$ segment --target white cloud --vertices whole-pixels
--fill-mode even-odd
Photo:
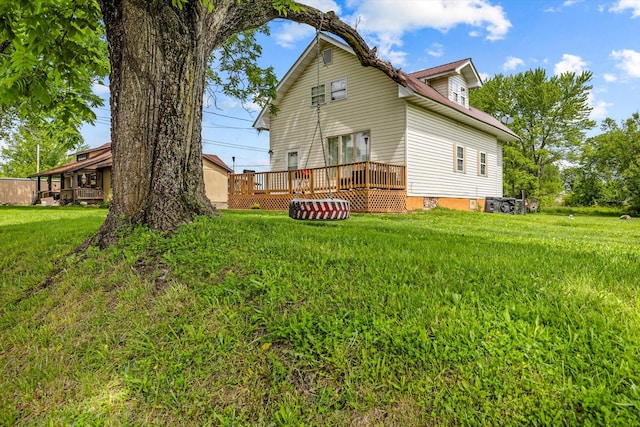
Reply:
[[[544,10],[544,12],[551,13],[555,13],[560,12],[565,8],[567,8],[575,5],[576,4],[580,3],[584,0],[567,0],[559,7],[550,7]]]
[[[312,27],[308,25],[291,22],[287,22],[282,25],[281,29],[276,35],[275,33],[276,43],[280,46],[289,49],[295,48],[297,42],[301,40],[306,42],[312,37],[316,30]],[[320,10],[324,12],[333,11],[339,16],[341,12],[341,8],[334,0],[305,0],[304,4]]]
[[[379,55],[387,60],[393,57],[402,57],[406,54],[396,51],[402,44],[402,38],[405,33],[428,28],[436,29],[444,33],[458,26],[463,25],[474,27],[469,32],[472,37],[482,33],[487,40],[499,40],[504,38],[512,26],[501,6],[491,4],[491,0],[458,0],[454,1],[442,0],[419,1],[397,0],[352,0],[347,3],[355,8],[351,16],[359,18],[358,31],[366,35],[378,49]]]
[[[110,94],[110,90],[109,86],[99,83],[93,83],[92,86],[92,91],[97,95],[101,96]]]
[[[591,119],[594,120],[604,119],[608,117],[608,108],[614,105],[605,101],[597,100],[596,99],[594,94],[590,92],[588,98],[588,102],[592,109],[590,116]]]
[[[441,57],[444,53],[444,47],[442,44],[438,43],[433,43],[429,49],[427,50],[427,54],[434,57]]]
[[[559,75],[568,72],[580,73],[585,70],[587,63],[579,56],[568,54],[563,54],[562,60],[555,65],[554,70],[554,74]]]
[[[611,57],[618,62],[617,67],[624,71],[627,75],[631,77],[640,78],[640,53],[629,49],[617,51],[612,51]]]
[[[606,73],[603,75],[604,80],[609,83],[615,82],[617,81],[617,77],[614,74]]]
[[[640,0],[618,0],[614,6],[609,9],[611,12],[618,13],[622,13],[629,9],[632,11],[632,18],[636,18],[640,17]]]
[[[487,73],[480,72],[479,75],[480,78],[482,82],[483,83],[487,82],[490,78],[491,76]]]
[[[333,10],[346,22],[357,26],[358,31],[366,37],[370,46],[377,46],[379,56],[399,66],[403,66],[407,54],[399,49],[402,45],[402,38],[405,33],[428,28],[436,29],[444,33],[460,25],[466,25],[473,28],[468,32],[472,37],[483,35],[489,41],[504,39],[512,26],[502,6],[492,4],[493,0],[431,0],[427,1],[407,0],[347,0],[345,4],[350,9],[348,16],[341,16],[342,11],[334,0],[305,0],[304,3],[324,11]],[[314,29],[309,26],[290,23],[284,23],[281,31],[275,34],[278,45],[288,48],[294,47],[299,40],[309,40],[312,36]]]
[[[503,70],[507,71],[511,71],[514,70],[519,67],[524,65],[525,63],[521,58],[513,57],[514,56],[509,56],[503,65]]]
[[[498,40],[504,38],[512,26],[501,6],[491,5],[488,0],[459,0],[455,1],[439,0],[432,0],[428,2],[388,0],[361,0],[355,15],[362,16],[362,24],[370,32],[401,34],[405,32],[426,28],[434,28],[445,32],[459,25],[468,25],[483,29],[488,33],[486,38],[490,40]]]
[[[312,38],[315,31],[313,28],[305,24],[300,24],[292,22],[288,22],[283,24],[280,32],[275,35],[277,44],[282,47],[287,49],[291,49],[295,48],[298,41],[303,40],[307,41]]]

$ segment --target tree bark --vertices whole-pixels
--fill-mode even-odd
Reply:
[[[170,232],[180,225],[190,221],[197,215],[212,215],[216,212],[206,197],[202,169],[201,133],[202,105],[205,86],[205,72],[211,52],[231,36],[241,31],[260,26],[282,15],[273,7],[273,0],[211,0],[212,12],[202,1],[190,0],[178,8],[169,0],[99,0],[109,45],[111,72],[110,77],[112,125],[111,131],[113,160],[112,175],[113,198],[107,219],[96,237],[100,246],[104,247],[116,242],[119,228],[141,223],[157,230]],[[326,14],[305,5],[301,12],[288,11],[284,18],[318,27],[342,37],[354,50],[363,65],[377,67],[400,83],[405,83],[401,73],[387,63],[378,59],[354,29],[343,23],[332,13]]]

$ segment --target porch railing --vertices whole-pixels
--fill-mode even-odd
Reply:
[[[377,189],[402,190],[406,189],[405,176],[405,165],[394,165],[376,162],[360,162],[319,168],[301,169],[284,171],[232,174],[229,181],[229,195],[266,194],[327,193],[330,191],[335,192],[342,190],[363,189]]]
[[[76,200],[91,199],[103,199],[103,189],[87,188],[75,188],[74,191],[74,197]]]

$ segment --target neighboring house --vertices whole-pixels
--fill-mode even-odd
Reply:
[[[213,205],[219,209],[228,209],[228,192],[229,174],[233,172],[231,168],[224,163],[218,156],[211,154],[203,154],[203,171],[206,195]]]
[[[321,63],[318,70],[318,51],[316,41],[312,42],[280,82],[276,98],[277,114],[272,114],[268,108],[263,109],[254,124],[255,129],[270,131],[270,167],[271,171],[324,168],[323,148],[318,134],[321,129],[328,164],[331,169],[330,178],[348,174],[343,165],[375,170],[360,181],[352,174],[349,185],[344,185],[344,178],[334,182],[341,198],[352,197],[346,190],[365,188],[369,193],[350,199],[358,211],[398,211],[398,204],[384,205],[384,200],[396,200],[397,192],[401,190],[405,210],[440,206],[461,209],[473,209],[487,197],[502,197],[502,142],[519,139],[516,135],[496,118],[469,106],[468,92],[483,85],[470,58],[414,73],[399,72],[407,80],[405,85],[398,84],[380,70],[362,66],[348,45],[322,34],[320,38]],[[239,205],[233,197],[239,181],[248,177],[232,175],[230,205]],[[256,188],[264,188],[266,178],[255,176]],[[277,193],[273,185],[269,183],[267,193]],[[383,195],[370,192],[379,189],[389,190]],[[316,181],[320,182],[320,173],[316,173]],[[319,103],[320,119],[316,116]],[[396,166],[402,168],[389,173]],[[365,196],[366,203],[359,202]]]
[[[37,188],[38,200],[45,204],[70,203],[79,202],[96,203],[105,202],[111,200],[111,173],[112,161],[111,144],[107,143],[95,148],[77,153],[73,161],[59,167],[38,173],[32,176],[37,178]],[[227,209],[228,175],[232,171],[218,156],[210,154],[203,154],[203,170],[206,194],[212,204],[221,209]],[[46,182],[41,181],[46,177]]]

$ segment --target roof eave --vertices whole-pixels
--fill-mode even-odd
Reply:
[[[450,106],[427,97],[416,92],[410,88],[398,85],[399,91],[399,97],[415,101],[416,104],[427,108],[430,110],[455,120],[466,124],[474,128],[481,130],[494,136],[500,141],[513,141],[521,139],[515,133],[502,129],[497,125],[493,125]]]

